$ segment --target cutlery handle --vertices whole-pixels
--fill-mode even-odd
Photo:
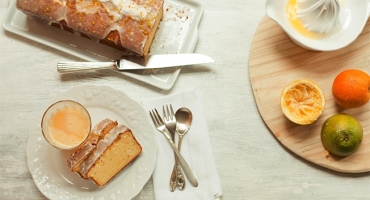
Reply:
[[[177,186],[177,171],[173,171],[171,174],[170,181],[170,190],[171,192],[175,191],[175,190]],[[176,158],[174,159],[177,159],[177,157],[175,156]]]
[[[180,191],[184,190],[185,189],[186,181],[185,183],[185,178],[182,173],[182,169],[181,165],[179,165],[178,161],[174,167],[174,170],[177,170],[177,186]]]
[[[171,192],[175,191],[176,188],[178,183],[177,177],[178,175],[176,170],[173,170],[171,174],[170,181],[170,190]],[[174,157],[175,161],[175,166],[177,162],[177,157],[175,153]],[[174,143],[174,134],[171,135],[172,137]]]
[[[177,177],[177,185],[178,189],[182,191],[183,189],[184,191],[185,187],[186,184],[184,175],[183,175],[181,166],[178,161],[176,155],[175,158],[175,163],[173,168],[173,172],[171,173],[175,173],[177,174],[176,179]],[[179,139],[178,148],[179,152],[181,151],[180,147],[181,149],[182,136],[180,135]]]
[[[59,62],[57,65],[57,69],[59,73],[67,73],[83,71],[91,70],[110,69],[116,69],[117,67],[116,62]]]
[[[173,139],[168,138],[169,141],[177,157],[179,162],[182,167],[185,174],[188,178],[190,183],[195,187],[199,186],[198,185],[198,182],[196,177],[192,171],[190,167],[180,153],[172,140]]]

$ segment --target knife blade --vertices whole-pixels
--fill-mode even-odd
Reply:
[[[57,69],[59,73],[68,73],[92,70],[110,69],[123,71],[128,70],[139,70],[152,69],[173,67],[194,65],[199,64],[211,63],[215,61],[210,57],[202,54],[192,53],[185,53],[183,54],[166,54],[152,55],[148,55],[144,57],[127,57],[127,56],[123,59],[118,60],[109,62],[59,62],[57,65]]]

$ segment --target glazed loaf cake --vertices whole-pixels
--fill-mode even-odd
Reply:
[[[48,24],[90,39],[97,42],[125,51],[128,53],[134,53],[142,56],[148,54],[154,37],[163,14],[163,6],[164,0],[17,0],[16,5],[17,8],[31,18]]]

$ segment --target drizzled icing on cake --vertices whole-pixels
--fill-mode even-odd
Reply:
[[[113,123],[114,122],[110,119],[105,119],[101,121],[92,129],[91,134],[91,138],[90,136],[89,140],[92,144],[96,145],[98,141],[100,136],[101,136],[102,132],[108,125]]]
[[[74,170],[74,166],[75,166],[92,151],[95,147],[96,146],[92,145],[90,141],[87,141],[81,148],[74,152],[71,156],[67,161],[67,164],[69,168],[73,171],[76,171]]]
[[[80,172],[81,175],[85,178],[87,178],[86,175],[89,170],[95,162],[103,153],[116,139],[120,134],[129,130],[125,125],[119,125],[115,127],[98,142],[97,146],[93,152],[85,159],[81,165]]]
[[[114,6],[111,10],[108,6],[108,12],[116,14],[116,18],[114,19],[119,19],[121,15],[125,15],[130,16],[136,20],[139,20],[145,18],[151,10],[151,8],[147,5],[141,5],[136,2],[132,0],[98,0],[103,3],[107,3],[111,2]]]

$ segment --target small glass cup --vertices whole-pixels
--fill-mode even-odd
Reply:
[[[89,134],[91,130],[91,118],[86,108],[79,103],[71,100],[62,100],[52,104],[45,112],[42,118],[41,125],[43,135],[47,142],[54,147],[63,150],[69,150],[74,149],[78,147],[84,143],[88,138]]]

